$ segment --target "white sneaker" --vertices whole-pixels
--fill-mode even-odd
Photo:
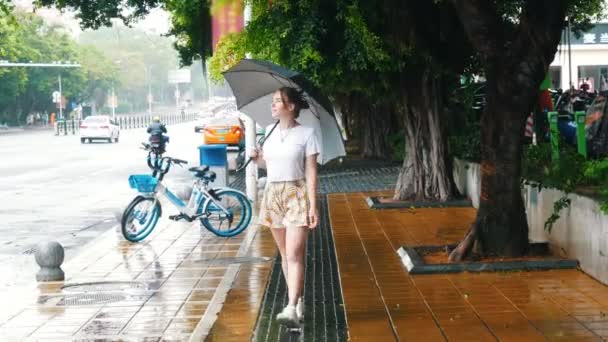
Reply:
[[[304,306],[303,297],[300,297],[298,300],[296,307],[296,314],[299,322],[303,322],[304,318]]]
[[[296,311],[296,307],[292,305],[287,305],[283,310],[283,311],[276,316],[276,320],[281,324],[285,325],[289,328],[296,328],[299,326],[298,321],[298,317]]]

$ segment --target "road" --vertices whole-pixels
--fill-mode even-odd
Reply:
[[[0,267],[0,274],[4,275],[0,281],[0,289],[33,280],[38,269],[34,259],[35,245],[42,241],[56,240],[64,246],[67,259],[76,254],[79,248],[108,229],[117,228],[116,218],[135,195],[135,191],[129,188],[128,179],[129,174],[149,173],[145,160],[146,152],[140,149],[140,142],[148,140],[144,129],[122,130],[119,144],[100,143],[81,144],[78,135],[54,136],[51,131],[39,131],[0,135],[0,155],[6,159],[0,165]],[[199,153],[197,148],[202,142],[202,135],[194,133],[194,122],[168,126],[170,140],[166,155],[187,160],[193,165],[198,165]],[[187,169],[175,167],[165,179],[164,183],[178,185],[188,181],[189,175]],[[168,216],[171,211],[164,211]]]

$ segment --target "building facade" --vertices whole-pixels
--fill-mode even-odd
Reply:
[[[592,29],[587,32],[582,33],[580,37],[570,34],[570,44],[568,44],[568,37],[564,34],[560,45],[550,68],[553,89],[567,89],[571,86],[578,89],[584,83],[589,84],[589,91],[596,91],[608,90],[608,23],[598,23]]]

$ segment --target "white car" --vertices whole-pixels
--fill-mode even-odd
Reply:
[[[79,132],[80,130],[80,137],[81,143],[90,142],[94,140],[106,140],[111,143],[112,141],[117,142],[119,141],[120,130],[119,125],[108,116],[106,115],[96,115],[94,116],[90,116],[86,118],[81,122]]]

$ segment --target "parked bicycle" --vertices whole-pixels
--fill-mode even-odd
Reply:
[[[142,241],[152,232],[163,213],[159,199],[163,196],[179,210],[179,215],[169,215],[169,219],[176,221],[184,220],[188,222],[199,220],[202,227],[221,237],[229,237],[237,235],[247,228],[252,218],[252,211],[251,202],[244,193],[229,187],[218,187],[210,188],[209,184],[215,180],[216,174],[206,166],[193,167],[188,170],[194,174],[191,194],[187,202],[178,197],[163,184],[162,180],[174,164],[180,166],[187,164],[187,161],[169,157],[164,157],[152,149],[149,144],[144,144],[144,149],[148,151],[148,165],[152,170],[152,175],[131,175],[128,182],[132,188],[136,189],[140,192],[125,209],[121,222],[122,234],[128,241],[135,242]]]

